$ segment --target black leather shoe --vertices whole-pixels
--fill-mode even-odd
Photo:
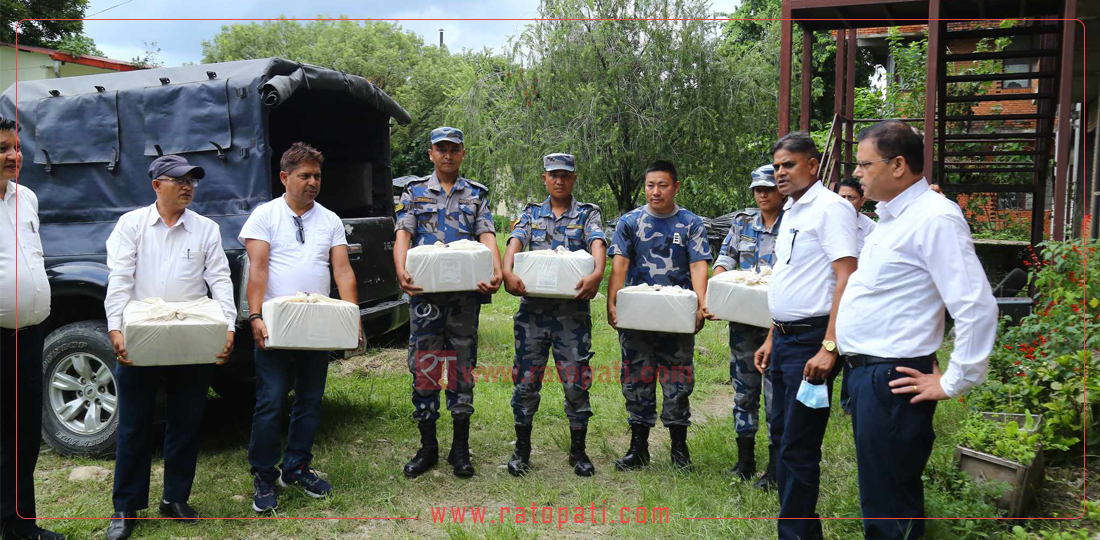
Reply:
[[[421,446],[418,450],[413,458],[404,466],[403,471],[404,475],[408,478],[415,478],[425,473],[434,467],[438,461],[438,443],[436,433],[436,421],[423,421],[418,423],[418,427],[421,437]]]
[[[515,425],[515,430],[517,438],[514,451],[507,466],[508,473],[516,477],[522,476],[530,472],[531,437],[532,429],[532,425]]]
[[[33,520],[24,520],[16,518],[17,519],[6,520],[0,523],[0,539],[9,540],[65,540],[65,536],[51,531],[40,528]]]
[[[687,437],[687,426],[679,425],[668,426],[670,432],[671,446],[671,460],[673,465],[681,470],[690,470],[692,465],[690,458],[690,454],[686,439]]]
[[[569,464],[574,467],[574,473],[579,476],[586,477],[594,475],[596,471],[585,451],[586,445],[586,439],[587,427],[570,428],[571,442],[569,460]]]
[[[733,469],[731,469],[730,473],[734,479],[742,481],[751,480],[755,473],[756,469],[756,465],[754,453],[755,441],[755,437],[739,437],[736,439],[738,450],[738,460]]]
[[[159,508],[161,515],[170,518],[178,520],[183,523],[190,524],[194,524],[198,522],[198,513],[185,502],[177,503],[168,503],[161,501]]]
[[[630,445],[626,454],[621,458],[615,462],[615,468],[620,471],[626,471],[640,468],[649,464],[650,460],[648,445],[648,438],[651,427],[638,424],[630,424],[631,432],[631,438]]]
[[[470,421],[469,418],[453,420],[454,430],[452,447],[448,455],[448,461],[453,467],[453,472],[455,476],[462,478],[467,478],[471,477],[475,474],[475,470],[472,466],[468,440],[469,436]]]
[[[117,512],[112,515],[106,534],[107,540],[125,540],[130,537],[137,523],[135,512]]]

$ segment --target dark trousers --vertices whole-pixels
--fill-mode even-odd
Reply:
[[[309,465],[313,457],[312,448],[321,417],[321,404],[326,382],[329,351],[262,350],[255,348],[256,402],[248,452],[251,472],[273,480],[278,474],[276,466],[282,454],[282,470],[287,471]],[[282,401],[292,388],[295,395],[285,449],[280,453],[281,422],[280,417]]]
[[[855,440],[861,508],[864,519],[865,538],[877,540],[922,538],[925,528],[922,474],[929,458],[935,437],[932,425],[936,402],[909,403],[912,394],[893,395],[888,381],[907,376],[896,371],[897,365],[911,367],[925,373],[931,373],[931,364],[925,361],[872,365],[850,369],[850,384],[853,431]],[[900,519],[875,519],[888,517]]]
[[[795,398],[802,382],[805,365],[822,347],[825,329],[821,328],[799,334],[785,335],[774,331],[770,367],[766,374],[772,379],[774,401],[771,428],[771,439],[780,443],[777,458],[777,477],[780,506],[778,525],[779,540],[813,540],[822,538],[822,530],[816,507],[819,494],[821,448],[831,409],[816,409],[805,406]],[[838,357],[837,365],[826,381],[831,401],[832,385],[841,361]]]
[[[164,485],[162,500],[172,503],[187,502],[193,485],[198,455],[199,431],[208,388],[214,369],[213,364],[169,366],[127,366],[120,363],[116,365],[114,372],[118,393],[119,424],[116,439],[117,443],[113,492],[113,504],[116,512],[134,512],[148,507],[157,389],[162,380],[165,384],[167,396],[166,424],[164,442]]]
[[[42,368],[43,330],[39,325],[22,328],[18,333],[18,354],[16,354],[16,332],[10,329],[0,329],[0,520],[7,521],[22,518],[34,523],[35,505],[33,475],[38,457],[41,440],[42,398],[43,391]]]

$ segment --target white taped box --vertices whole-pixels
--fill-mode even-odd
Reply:
[[[357,304],[320,295],[300,292],[292,296],[285,296],[266,301],[262,304],[262,316],[268,331],[265,346],[272,349],[314,350],[345,350],[358,348],[359,309]]]
[[[742,270],[731,270],[710,278],[707,290],[707,308],[710,313],[724,320],[768,329],[772,323],[768,302],[768,290],[770,278],[770,268],[765,268],[762,273]]]
[[[522,281],[528,296],[550,298],[574,298],[577,292],[575,287],[583,278],[591,274],[595,268],[594,258],[584,250],[571,251],[560,245],[556,250],[540,250],[517,253],[514,258],[514,272]]]
[[[619,329],[639,330],[674,333],[694,333],[696,328],[696,317],[698,302],[695,292],[676,286],[665,286],[638,285],[623,288],[618,292],[616,304],[617,324]]]
[[[439,242],[433,245],[418,246],[408,250],[406,260],[406,270],[411,277],[414,285],[423,288],[423,293],[433,293],[467,291],[476,291],[478,282],[487,282],[492,278],[493,270],[492,253],[489,248],[479,242],[467,240],[461,240],[446,244]]]
[[[135,366],[150,366],[208,364],[220,361],[214,356],[222,352],[226,344],[228,325],[220,304],[212,299],[204,297],[193,301],[167,302],[160,298],[152,297],[142,300],[129,302],[124,309],[121,329],[128,358]]]

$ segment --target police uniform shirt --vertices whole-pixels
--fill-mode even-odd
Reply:
[[[558,218],[552,211],[551,200],[548,196],[542,204],[532,203],[526,205],[508,240],[514,238],[520,241],[522,250],[534,251],[554,249],[563,246],[570,251],[591,251],[592,243],[596,240],[606,241],[601,225],[602,221],[600,208],[593,204],[580,202],[573,198],[568,209]],[[550,307],[559,305],[563,302],[575,302],[567,299],[562,300],[525,297],[521,300],[521,308]],[[575,301],[582,309],[588,305],[588,301]]]
[[[858,215],[857,248],[857,253],[861,253],[867,236],[876,228],[876,222],[866,215],[860,212]]]
[[[408,232],[412,237],[412,247],[434,244],[438,242],[448,243],[463,240],[479,241],[479,236],[484,233],[496,233],[489,208],[488,189],[483,185],[463,177],[457,179],[449,194],[444,191],[434,171],[430,176],[409,182],[402,194],[396,209],[395,230]]]
[[[0,200],[0,236],[6,239],[0,243],[0,328],[12,329],[39,324],[50,314],[51,291],[44,267],[43,249],[41,244],[37,196],[28,188],[10,180],[3,200]]]
[[[783,222],[776,240],[776,260],[769,289],[769,307],[772,319],[781,322],[792,322],[807,318],[828,315],[831,311],[836,283],[836,275],[831,266],[832,262],[845,257],[856,257],[857,221],[852,204],[816,181],[797,201],[792,197],[785,203]]]
[[[734,216],[730,230],[721,245],[714,267],[721,267],[727,270],[757,270],[761,268],[774,266],[775,240],[782,222],[782,210],[770,229],[765,228],[762,213],[757,209],[743,210]]]
[[[945,327],[944,314],[945,306],[954,319],[956,337],[949,365],[940,382],[945,393],[953,398],[984,381],[997,327],[997,306],[985,273],[976,255],[966,220],[958,206],[930,189],[923,178],[887,203],[879,202],[876,211],[881,221],[868,237],[856,272],[852,274],[840,303],[836,326],[838,347],[845,355],[862,354],[891,358],[913,358],[935,353],[941,346]]]
[[[690,264],[699,261],[710,261],[712,256],[703,220],[690,211],[677,207],[675,212],[665,216],[654,214],[646,204],[626,214],[619,219],[608,255],[626,257],[631,262],[627,272],[625,286],[645,284],[675,286],[692,290]]]

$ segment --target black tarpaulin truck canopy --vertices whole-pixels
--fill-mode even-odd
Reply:
[[[408,112],[363,77],[277,58],[271,58],[65,78],[18,82],[0,96],[0,114],[19,120],[24,166],[19,181],[39,194],[42,241],[47,257],[82,256],[105,253],[105,242],[121,214],[155,201],[147,170],[157,153],[180,154],[206,171],[190,209],[219,222],[225,249],[242,249],[236,237],[249,213],[260,204],[282,194],[278,160],[285,149],[298,140],[309,143],[324,153],[324,185],[318,201],[344,218],[392,215],[389,129],[391,118],[405,125],[411,120]]]

